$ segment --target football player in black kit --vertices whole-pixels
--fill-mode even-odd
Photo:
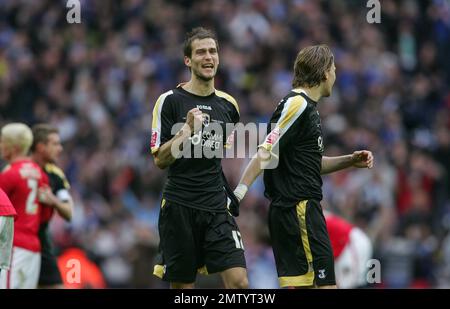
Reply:
[[[220,273],[226,288],[248,288],[248,283],[243,244],[239,230],[233,217],[227,209],[227,195],[224,188],[225,184],[222,175],[221,158],[204,155],[208,153],[220,153],[226,143],[225,125],[239,122],[239,110],[236,100],[226,93],[214,88],[214,79],[219,64],[218,43],[214,33],[204,28],[195,28],[187,35],[184,45],[184,62],[191,72],[190,80],[161,95],[155,104],[153,112],[151,148],[155,163],[160,169],[168,168],[168,178],[163,191],[159,220],[160,245],[158,259],[154,268],[154,275],[170,283],[172,288],[194,288],[197,272],[210,273]],[[182,124],[180,129],[176,124]]]
[[[305,47],[298,53],[294,66],[293,89],[282,99],[272,116],[265,141],[260,145],[257,153],[249,163],[234,193],[240,201],[245,195],[248,188],[264,169],[265,196],[271,201],[269,212],[269,227],[279,280],[280,287],[305,287],[336,288],[334,268],[333,254],[320,202],[322,198],[322,175],[350,167],[369,168],[373,167],[373,157],[371,152],[366,150],[356,151],[349,155],[334,157],[323,156],[324,146],[321,123],[317,105],[320,98],[330,96],[336,78],[335,71],[334,56],[327,45]]]
[[[53,215],[54,209],[63,218],[67,221],[71,221],[73,204],[70,192],[70,186],[64,173],[55,163],[63,148],[61,143],[58,129],[48,124],[38,124],[32,127],[33,137],[33,143],[31,147],[32,158],[45,172],[48,176],[50,184],[50,188],[39,188],[39,198],[45,205],[41,212],[41,223],[39,233],[42,251],[41,264],[39,282],[39,288],[64,288],[63,283],[56,259],[48,229],[49,222]]]

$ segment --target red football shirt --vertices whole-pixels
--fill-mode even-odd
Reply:
[[[17,216],[17,214],[11,202],[5,192],[0,188],[0,216]]]
[[[48,177],[36,163],[28,159],[23,160],[15,161],[0,174],[0,186],[8,196],[14,206],[18,216],[14,226],[14,238],[13,245],[19,247],[36,252],[40,252],[41,248],[38,236],[40,221],[40,217],[41,207],[46,207],[40,205],[37,194],[38,188],[49,184]]]
[[[337,216],[330,214],[325,215],[327,227],[330,238],[331,244],[333,250],[334,258],[338,258],[347,244],[348,244],[351,230],[353,229],[353,225],[352,225],[343,219]]]

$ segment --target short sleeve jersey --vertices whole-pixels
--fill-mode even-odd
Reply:
[[[270,120],[265,141],[259,146],[272,153],[271,160],[276,161],[275,168],[264,169],[265,196],[271,200],[272,206],[281,207],[290,207],[296,205],[299,201],[309,199],[322,200],[322,193],[321,164],[324,147],[320,117],[317,108],[317,103],[310,98],[304,92],[292,91],[280,101]]]
[[[15,208],[18,216],[14,226],[14,246],[20,247],[35,252],[40,252],[41,248],[38,233],[41,217],[42,206],[39,202],[37,193],[39,188],[49,184],[47,175],[42,170],[36,163],[28,159],[17,161],[6,167],[0,175],[0,186],[8,196]]]
[[[169,166],[168,171],[168,178],[163,193],[164,198],[188,207],[209,211],[225,211],[226,198],[222,177],[221,157],[213,155],[222,153],[227,141],[227,124],[232,126],[239,122],[239,110],[236,100],[228,94],[218,90],[207,96],[198,96],[183,89],[181,85],[161,95],[154,106],[153,115],[151,143],[151,151],[154,155],[164,143],[171,140],[185,122],[188,111],[197,107],[203,112],[202,132],[193,134],[189,140],[188,145],[183,151],[184,155]]]
[[[53,193],[59,200],[63,202],[67,202],[70,198],[70,192],[69,194],[70,185],[63,171],[59,167],[51,163],[49,163],[44,166],[44,170],[48,177],[51,189]],[[47,223],[51,219],[54,212],[54,208],[50,207],[43,207],[42,211],[41,220],[42,223]]]

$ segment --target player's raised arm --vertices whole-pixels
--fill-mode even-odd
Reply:
[[[202,116],[202,112],[197,108],[192,108],[187,114],[186,118],[186,122],[180,130],[176,133],[174,137],[160,147],[154,153],[152,145],[152,152],[155,159],[155,163],[159,168],[164,169],[170,165],[175,161],[179,154],[182,150],[183,143],[191,136],[191,132],[195,132],[195,129],[201,128],[201,124],[203,120]]]

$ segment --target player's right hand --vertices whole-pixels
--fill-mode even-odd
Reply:
[[[203,117],[203,113],[198,108],[194,108],[190,110],[189,110],[186,117],[186,123],[190,128],[191,132],[195,132],[200,131],[202,127]]]
[[[53,207],[54,206],[56,202],[55,203],[56,198],[49,187],[48,186],[45,186],[38,188],[38,199],[39,201],[47,206]]]

